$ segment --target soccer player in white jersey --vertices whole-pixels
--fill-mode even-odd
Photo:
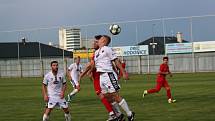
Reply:
[[[64,97],[64,95],[66,88],[66,82],[65,75],[61,72],[58,71],[58,62],[56,61],[52,61],[51,64],[51,71],[46,74],[43,81],[42,87],[42,91],[44,99],[44,100],[47,104],[43,117],[43,121],[47,121],[49,120],[49,116],[51,112],[55,106],[60,106],[63,110],[65,114],[65,120],[67,121],[71,121],[71,116],[68,107],[68,105]]]
[[[76,62],[72,64],[68,67],[67,76],[68,74],[68,78],[73,86],[74,89],[73,90],[69,95],[68,93],[68,102],[70,102],[72,97],[77,93],[80,91],[80,87],[79,80],[80,73],[84,72],[83,71],[83,68],[81,64],[80,63],[80,58],[79,56],[74,59],[75,61]]]
[[[123,98],[119,95],[119,91],[120,87],[118,83],[117,76],[113,69],[112,63],[114,62],[114,63],[121,71],[125,79],[128,79],[127,75],[125,71],[117,58],[116,54],[115,54],[111,48],[107,47],[109,44],[111,40],[110,36],[104,35],[99,39],[98,43],[99,49],[95,52],[95,56],[94,57],[96,69],[100,74],[100,84],[102,92],[109,100],[111,102],[112,102],[116,101],[126,113],[128,117],[128,121],[134,121],[134,117],[135,113],[130,110],[127,103],[124,98]]]

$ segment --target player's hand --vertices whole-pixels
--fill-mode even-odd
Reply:
[[[124,72],[126,73],[123,73],[123,77],[125,80],[129,80],[128,73]]]
[[[64,92],[61,92],[60,94],[60,98],[63,99],[64,97]]]
[[[48,102],[49,99],[47,95],[44,96],[44,101],[47,102]]]

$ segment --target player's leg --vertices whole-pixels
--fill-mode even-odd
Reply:
[[[64,97],[63,99],[59,99],[58,102],[59,106],[63,109],[65,118],[65,121],[71,121],[71,115],[68,107],[68,103],[66,101]]]
[[[46,108],[43,115],[43,121],[48,121],[49,120],[49,116],[52,110],[52,108]]]
[[[109,97],[107,96],[108,94],[108,86],[106,85],[110,84],[109,81],[109,77],[107,73],[104,73],[100,74],[99,85],[100,83],[100,91],[101,89],[100,93],[101,91],[100,95],[98,95],[100,98],[101,99],[106,102],[103,102],[106,104],[103,104],[109,107],[107,107],[108,109],[106,110],[109,110],[109,116],[108,121],[116,120],[117,118],[113,110],[111,105],[110,104],[110,103],[112,99],[106,97]],[[105,96],[102,96],[103,95]]]
[[[168,80],[164,80],[164,87],[165,87],[168,100],[168,103],[173,103],[177,101],[173,99],[172,100],[171,89],[167,81]]]
[[[49,98],[49,100],[46,105],[46,106],[43,117],[43,121],[48,121],[49,120],[49,116],[53,108],[55,107],[56,103],[52,98]]]
[[[134,113],[130,110],[126,101],[126,100],[121,97],[118,92],[120,88],[119,84],[118,83],[117,77],[115,73],[106,73],[107,78],[106,79],[106,83],[103,83],[103,84],[106,89],[104,89],[108,92],[109,96],[109,99],[113,100],[111,102],[113,103],[114,101],[118,103],[121,108],[125,111],[128,117],[129,121],[132,120],[130,121],[134,120]]]
[[[143,98],[148,94],[155,93],[159,92],[162,86],[162,80],[158,78],[157,81],[156,87],[151,89],[145,90],[144,90],[143,94]]]
[[[118,92],[115,92],[111,93],[111,94],[113,101],[116,101],[119,105],[126,113],[128,117],[128,119],[129,121],[133,121],[134,119],[134,117],[135,113],[131,111],[125,99],[120,96]]]
[[[70,83],[72,84],[74,89],[73,90],[70,94],[68,94],[67,98],[68,96],[68,102],[70,102],[72,97],[80,91],[80,86],[78,82],[79,81],[71,80]]]
[[[109,113],[113,112],[113,110],[112,106],[106,98],[101,92],[101,90],[99,78],[95,77],[93,82],[94,84],[94,89],[97,95],[101,101],[102,103],[105,107],[108,112]],[[99,76],[98,74],[97,76]]]
[[[71,121],[71,115],[68,108],[63,108],[65,119],[65,121]]]

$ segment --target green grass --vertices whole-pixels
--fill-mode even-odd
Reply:
[[[125,82],[124,81],[120,81],[122,89],[121,90],[121,94],[126,100],[133,111],[136,112],[136,121],[215,121],[215,114],[214,116],[215,108],[215,73],[198,73],[194,74],[175,74],[173,78],[168,78],[170,84],[172,88],[172,94],[177,101],[177,103],[173,104],[167,104],[166,93],[164,89],[163,89],[158,93],[146,96],[146,98],[142,99],[142,93],[144,89],[151,88],[155,86],[155,79],[156,75],[150,75],[150,80],[148,80],[147,75],[132,75],[129,81]],[[0,78],[0,121],[41,121],[42,119],[44,103],[41,93],[41,82],[42,78]],[[99,100],[95,95],[92,82],[87,79],[82,81],[81,87],[81,91],[73,100],[70,106],[70,108],[72,115],[73,121],[105,121],[107,118],[107,113],[105,109]],[[52,112],[50,121],[64,121],[64,116],[62,110],[57,109]],[[68,82],[68,90],[71,90],[71,86]]]

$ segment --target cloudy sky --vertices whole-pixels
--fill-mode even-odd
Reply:
[[[215,0],[0,0],[0,42],[15,41],[22,36],[27,36],[32,40],[43,41],[45,44],[49,41],[53,41],[57,43],[58,36],[57,29],[36,31],[30,32],[5,32],[8,31],[21,30],[25,29],[42,28],[47,28],[54,27],[80,25],[102,23],[109,23],[121,21],[146,20],[158,18],[189,16],[193,16],[215,14]],[[138,41],[145,39],[152,35],[152,24],[154,31],[154,35],[160,35],[160,24],[155,22],[156,23],[149,23],[145,24],[144,30],[142,30],[138,24],[136,25],[140,28],[136,31],[146,31],[144,36],[139,36],[143,33],[132,34],[136,32],[131,32],[127,31],[126,36],[122,34],[124,41],[126,37],[129,39],[125,41],[131,41],[132,38],[138,39]],[[207,30],[209,34],[198,35],[198,31],[193,30],[197,39],[203,40],[210,40],[215,39],[212,35],[214,31],[214,25],[215,17],[210,17],[210,18],[198,20],[194,21],[194,28],[198,29],[197,25],[204,26],[203,28]],[[177,32],[181,26],[185,26],[180,30],[185,34],[185,38],[189,40],[189,32],[184,31],[189,29],[189,20],[182,20],[166,23],[166,31],[165,29],[167,35]],[[98,30],[98,34],[100,29],[94,28],[87,31],[93,31]],[[88,32],[83,32],[83,35],[90,36],[92,34],[85,34]],[[129,24],[126,29],[133,28],[128,26],[134,26]],[[131,33],[131,38],[128,37],[128,33]],[[103,28],[102,26],[97,28]],[[174,29],[178,27],[178,30]],[[43,37],[48,36],[50,37]]]

